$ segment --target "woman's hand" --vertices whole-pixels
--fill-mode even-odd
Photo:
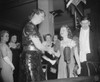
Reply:
[[[19,48],[20,48],[20,43],[16,43],[16,47]]]
[[[81,72],[81,66],[79,66],[79,69],[78,67],[77,71],[78,76]]]
[[[55,64],[57,60],[52,60],[46,56],[45,55],[41,57],[46,60],[47,61],[49,61],[53,66]]]
[[[51,64],[54,65],[55,64],[57,60],[51,60]]]

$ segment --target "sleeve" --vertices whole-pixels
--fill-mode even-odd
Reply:
[[[42,42],[44,52],[45,50],[46,52],[46,42],[44,42],[46,41]]]
[[[32,41],[30,40],[29,36],[32,35],[33,31],[31,24],[27,24],[24,28],[23,30],[22,37],[22,44],[23,46],[27,46],[27,45],[31,44]]]
[[[75,47],[76,45],[75,41],[73,39],[71,42],[71,47]]]
[[[23,32],[24,36],[28,36],[32,34],[33,32],[33,28],[34,26],[29,23],[24,27]]]

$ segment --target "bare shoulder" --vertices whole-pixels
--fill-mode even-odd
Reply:
[[[7,47],[7,45],[2,43],[0,43],[0,49],[6,49]]]

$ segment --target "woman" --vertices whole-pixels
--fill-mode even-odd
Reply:
[[[53,79],[57,79],[57,69],[58,65],[57,67],[58,63],[57,62],[58,56],[55,54],[59,54],[59,52],[55,52],[54,49],[54,45],[52,41],[52,36],[50,34],[46,34],[45,37],[45,42],[44,40],[43,44],[45,48],[45,55],[41,56],[43,57],[43,63],[47,64],[47,79],[49,80]]]
[[[59,61],[58,72],[58,79],[63,78],[64,78],[74,77],[74,73],[73,70],[74,72],[75,63],[75,59],[77,64],[78,64],[78,65],[80,69],[80,64],[77,50],[75,41],[70,38],[72,38],[72,34],[71,31],[67,25],[63,25],[65,26],[62,26],[60,30],[60,34],[62,38],[62,41],[60,42],[61,44],[61,56]]]
[[[3,80],[3,82],[14,82],[13,79],[13,71],[15,68],[13,64],[12,63],[12,53],[10,49],[6,43],[7,43],[9,39],[9,35],[8,31],[4,30],[0,32],[0,40],[1,38],[0,44],[0,48],[1,62],[1,68],[2,68],[1,72],[1,76]]]
[[[59,49],[60,51],[60,40],[58,39],[58,35],[54,35],[53,38],[54,47],[54,51],[57,52]]]
[[[15,67],[14,74],[14,82],[18,82],[18,78],[19,70],[19,58],[21,50],[20,49],[20,43],[17,42],[17,37],[18,36],[14,35],[12,36],[11,37],[9,44],[8,42],[9,47],[11,50],[13,54],[12,59],[12,63],[13,63]]]
[[[17,42],[17,37],[18,36],[15,35],[11,36],[11,38],[9,44],[8,44],[10,48],[20,48],[20,43]]]
[[[34,11],[31,15],[30,18],[30,20],[26,25],[23,30],[22,43],[23,47],[23,51],[21,55],[20,62],[20,68],[19,81],[22,82],[29,82],[33,81],[32,82],[45,80],[44,75],[42,70],[41,59],[41,55],[43,50],[42,50],[43,48],[41,42],[40,38],[41,40],[41,38],[37,28],[36,25],[40,24],[44,19],[45,15],[45,12],[43,10],[39,9],[35,10]]]

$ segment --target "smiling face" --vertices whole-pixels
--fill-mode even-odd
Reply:
[[[11,37],[11,42],[14,42],[14,44],[17,40],[17,35],[16,37],[15,35]]]
[[[61,27],[60,31],[60,35],[63,37],[67,37],[68,36],[68,32],[67,28],[63,26],[64,27]]]
[[[4,42],[8,42],[9,38],[9,35],[6,31],[1,38],[1,41]]]
[[[49,35],[46,36],[46,41],[49,42],[53,41],[52,40],[51,36]]]

